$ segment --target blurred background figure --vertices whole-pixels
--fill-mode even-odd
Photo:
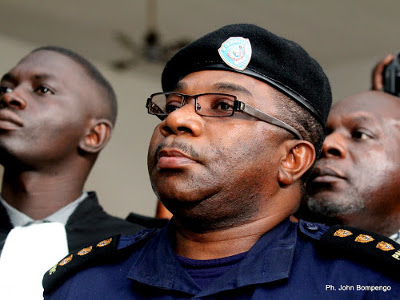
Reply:
[[[372,82],[371,89],[374,90],[384,90],[384,88],[386,73],[386,67],[392,63],[394,62],[395,56],[394,54],[389,54],[377,63],[373,69],[372,74]],[[388,85],[390,78],[386,78],[386,84]],[[390,93],[390,91],[388,91],[388,86],[385,91]],[[390,73],[387,74],[389,76]]]

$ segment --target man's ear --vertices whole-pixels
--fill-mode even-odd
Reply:
[[[313,164],[316,157],[316,153],[313,144],[307,141],[301,140],[289,140],[285,142],[286,148],[286,156],[282,160],[279,168],[278,179],[281,185],[289,185],[301,178],[301,177]]]
[[[105,119],[101,119],[99,120],[93,120],[92,123],[93,123],[86,134],[81,141],[79,145],[80,149],[86,152],[91,153],[97,153],[101,151],[107,143],[111,136],[113,125],[109,120]]]

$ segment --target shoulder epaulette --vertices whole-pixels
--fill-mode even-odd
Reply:
[[[148,240],[152,234],[157,230],[154,229],[146,229],[133,236],[131,236],[127,239],[119,234],[112,236],[92,245],[83,248],[78,251],[69,254],[62,259],[44,274],[43,281],[44,292],[48,293],[61,284],[67,279],[81,270],[97,265],[102,264],[121,259],[126,256],[123,254],[128,254]]]
[[[336,225],[329,228],[321,237],[318,241],[319,245],[323,246],[324,250],[332,254],[348,257],[353,260],[356,260],[371,267],[378,269],[384,273],[393,277],[400,278],[400,245],[389,238],[376,233],[371,232],[347,226]]]

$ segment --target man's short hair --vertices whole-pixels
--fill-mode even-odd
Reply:
[[[318,120],[306,109],[302,106],[293,101],[289,101],[290,99],[289,97],[275,90],[273,95],[278,99],[283,101],[278,101],[277,108],[284,113],[279,114],[279,119],[295,128],[302,136],[304,140],[311,142],[314,146],[316,153],[316,159],[313,165],[314,165],[322,151],[322,146],[326,136],[326,131]],[[304,183],[311,172],[313,167],[311,167],[301,178]]]

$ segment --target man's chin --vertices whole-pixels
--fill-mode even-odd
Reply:
[[[363,209],[363,204],[352,197],[351,198],[351,193],[343,194],[336,192],[328,191],[324,191],[309,195],[305,202],[304,207],[306,208],[307,214],[323,220],[325,219],[340,220],[349,216],[357,213]]]

